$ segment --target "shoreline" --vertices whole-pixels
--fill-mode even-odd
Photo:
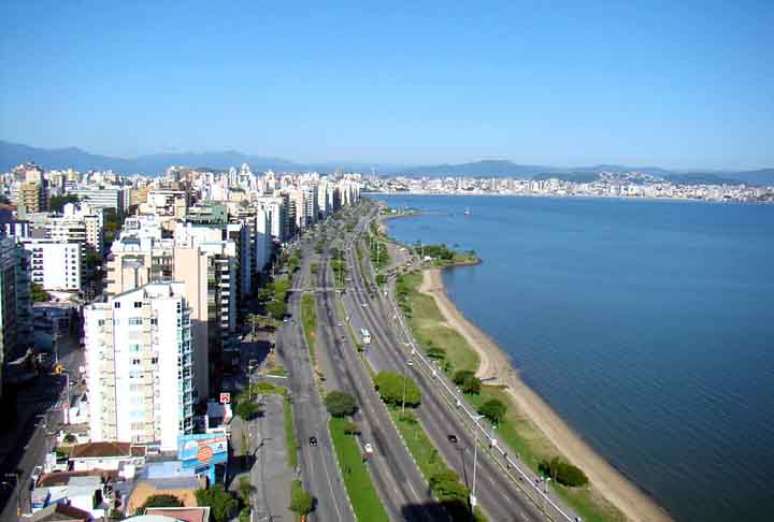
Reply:
[[[729,205],[772,205],[774,202],[764,201],[714,200],[691,198],[658,197],[580,194],[564,195],[556,194],[510,193],[485,192],[473,193],[454,192],[450,193],[440,192],[378,192],[373,191],[362,193],[367,196],[402,197],[402,196],[421,197],[431,196],[472,197],[478,196],[482,197],[519,198],[571,199],[585,200],[583,199],[655,202],[680,203],[695,203]]]
[[[537,428],[556,449],[571,462],[581,468],[588,476],[593,487],[605,498],[622,512],[627,519],[638,522],[665,522],[673,520],[656,502],[614,468],[565,423],[542,398],[520,379],[517,370],[508,356],[490,337],[465,317],[447,295],[439,267],[422,270],[423,279],[418,291],[432,297],[448,326],[457,331],[480,358],[476,374],[486,385],[502,385],[513,403]]]

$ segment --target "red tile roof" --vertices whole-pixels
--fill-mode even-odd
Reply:
[[[131,448],[131,444],[123,442],[93,442],[91,443],[86,443],[73,446],[70,454],[70,458],[92,458],[122,456],[130,456]]]

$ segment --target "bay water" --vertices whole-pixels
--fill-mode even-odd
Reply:
[[[557,413],[598,452],[680,521],[774,521],[774,206],[673,201],[534,197],[373,195],[395,208],[407,207],[421,210],[421,216],[389,220],[390,235],[405,243],[443,243],[461,249],[474,249],[483,260],[480,265],[446,270],[443,277],[449,297],[467,317],[491,336],[511,357],[522,379],[548,402]]]

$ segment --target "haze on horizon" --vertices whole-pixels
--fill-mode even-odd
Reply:
[[[164,151],[232,150],[305,162],[338,160],[398,164],[456,163],[486,158],[509,159],[519,163],[564,166],[612,163],[686,169],[750,169],[774,166],[774,32],[774,3],[765,1],[654,3],[593,2],[586,5],[515,2],[454,6],[444,2],[398,7],[391,5],[281,6],[242,1],[216,7],[204,2],[181,9],[178,4],[7,2],[0,4],[4,29],[0,35],[0,139],[41,147],[77,146],[94,153],[126,157]]]

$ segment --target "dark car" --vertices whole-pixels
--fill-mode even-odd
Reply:
[[[318,442],[316,436],[312,436],[310,437],[309,438],[309,444],[312,446],[317,446]]]
[[[458,440],[457,436],[453,434],[449,434],[447,437],[447,438],[451,443],[455,444],[459,441]]]

